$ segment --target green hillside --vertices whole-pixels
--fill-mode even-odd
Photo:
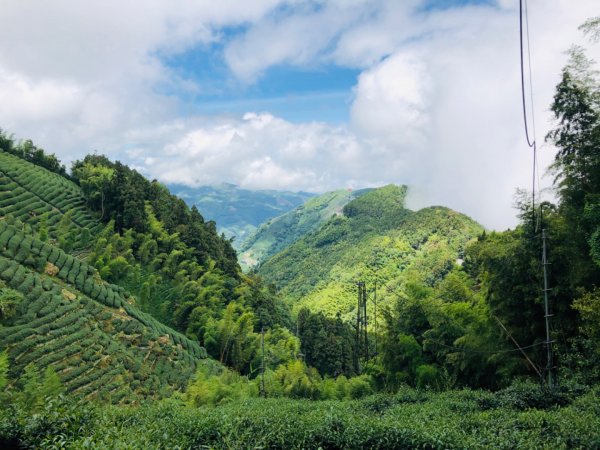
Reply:
[[[281,251],[308,233],[316,230],[333,216],[341,213],[343,207],[350,201],[369,191],[369,188],[357,191],[341,190],[326,193],[310,199],[305,203],[278,217],[271,219],[264,223],[239,246],[239,258],[242,268],[248,269],[259,265],[271,256]]]
[[[282,326],[289,326],[289,314],[259,280],[242,275],[229,241],[218,234],[214,222],[206,221],[195,207],[190,208],[159,183],[149,181],[127,166],[98,155],[90,155],[74,163],[71,175],[41,167],[45,164],[62,168],[56,159],[31,145],[16,144],[0,132],[0,198],[0,301],[0,357],[7,351],[11,379],[17,380],[34,370],[54,369],[66,390],[79,396],[128,403],[151,397],[164,397],[187,387],[202,360],[202,366],[218,372],[226,365],[244,373],[255,370],[259,344],[260,325],[278,328],[268,343],[275,346],[293,338]],[[287,361],[291,356],[280,355],[278,361]]]
[[[302,204],[315,195],[311,193],[270,190],[255,190],[243,189],[232,184],[224,183],[220,184],[195,188],[178,185],[169,185],[169,189],[175,194],[184,199],[188,204],[197,206],[208,220],[215,221],[220,232],[224,233],[228,238],[234,237],[233,246],[237,249],[256,230],[258,226],[270,219],[278,216]]]
[[[96,233],[101,227],[98,221],[85,206],[85,200],[78,186],[62,176],[39,167],[11,154],[0,150],[0,208],[5,216],[9,214],[27,225],[36,226],[44,222],[50,237],[58,238],[60,230],[71,230],[71,245],[77,247],[88,245],[92,234]]]
[[[4,194],[0,211],[0,296],[3,300],[0,330],[0,347],[8,350],[12,377],[17,377],[32,363],[39,369],[52,367],[68,392],[80,397],[105,399],[114,402],[136,402],[148,397],[163,397],[185,388],[201,359],[206,358],[206,351],[196,343],[162,324],[136,307],[136,299],[123,288],[103,281],[95,267],[59,248],[60,243],[72,246],[69,239],[81,247],[93,238],[89,232],[85,242],[80,241],[85,228],[95,234],[101,225],[86,208],[79,188],[69,180],[0,151],[0,185]],[[47,222],[48,237],[44,231]]]
[[[339,312],[347,316],[356,308],[356,283],[363,280],[371,291],[377,285],[379,302],[384,305],[397,298],[405,283],[410,281],[432,286],[444,278],[463,255],[466,244],[483,231],[482,227],[470,218],[443,207],[433,207],[414,212],[403,207],[407,188],[390,185],[366,193],[343,207],[342,213],[335,216],[315,231],[308,234],[286,249],[264,262],[257,272],[268,281],[275,283],[297,312],[304,305],[315,311],[322,311],[331,316]]]
[[[550,107],[555,119],[544,146],[553,149],[554,203],[519,189],[515,197],[518,225],[503,232],[487,232],[471,218],[440,205],[413,211],[406,207],[407,187],[392,185],[355,192],[335,192],[320,197],[264,226],[247,248],[248,264],[260,263],[244,274],[231,243],[198,209],[127,165],[95,153],[73,163],[69,171],[57,159],[28,141],[17,142],[0,129],[0,449],[247,449],[251,448],[396,449],[599,449],[600,443],[600,75],[580,46],[573,46]],[[268,128],[255,126],[248,139],[235,139],[235,151]],[[580,27],[595,35],[600,33],[600,18],[595,17]],[[139,146],[139,141],[114,144],[124,150]],[[289,129],[281,120],[275,130]],[[286,151],[304,150],[292,144]]]

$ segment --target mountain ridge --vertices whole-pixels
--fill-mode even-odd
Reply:
[[[355,308],[356,298],[356,282],[360,280],[367,282],[370,290],[376,284],[385,292],[378,297],[382,303],[392,302],[393,293],[414,278],[430,286],[443,279],[461,257],[467,243],[483,232],[483,227],[469,217],[445,207],[428,207],[414,212],[403,207],[407,191],[405,186],[388,185],[368,192],[344,205],[343,214],[332,217],[319,228],[304,236],[287,248],[268,259],[256,270],[269,283],[275,283],[286,300],[292,305],[295,312],[305,305],[313,311],[321,311],[333,317],[339,312],[349,319]]]
[[[277,217],[270,219],[264,223],[242,243],[238,250],[238,258],[243,269],[248,270],[259,265],[269,257],[281,251],[303,236],[316,229],[334,215],[341,213],[344,206],[350,201],[369,191],[370,187],[358,190],[341,189],[328,192],[312,198],[292,210]]]
[[[266,189],[255,190],[245,189],[230,183],[220,183],[192,188],[183,185],[173,184],[168,185],[170,190],[191,205],[197,206],[208,220],[216,221],[219,230],[229,238],[234,238],[233,245],[237,249],[248,236],[260,225],[269,219],[280,215],[298,206],[316,195],[308,192],[297,192]]]

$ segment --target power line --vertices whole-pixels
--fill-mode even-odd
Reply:
[[[496,350],[483,350],[467,349],[463,347],[460,347],[449,345],[428,337],[424,334],[419,335],[414,338],[419,338],[435,343],[444,347],[452,349],[466,353],[481,354],[504,354],[517,352],[521,352],[526,349],[532,348],[544,345],[546,345],[546,342],[540,342],[526,346],[514,349]],[[388,294],[392,294],[396,295],[401,298],[405,298],[405,294],[400,292],[393,288],[388,285],[385,285],[385,288]]]
[[[536,213],[535,205],[536,203],[536,181],[538,177],[537,150],[537,145],[535,121],[535,113],[532,74],[531,54],[527,0],[525,0],[525,7],[523,7],[523,0],[519,0],[519,7],[520,66],[521,78],[521,92],[523,115],[524,124],[526,139],[528,146],[533,149],[532,178],[532,213],[535,233],[539,227],[540,219]],[[526,31],[527,57],[531,114],[532,130],[533,136],[530,138],[527,110],[526,92],[525,85],[524,28]],[[525,28],[522,20],[525,15]]]
[[[423,339],[427,340],[444,347],[466,353],[481,354],[503,354],[508,353],[519,352],[523,350],[540,346],[547,344],[544,342],[540,342],[526,346],[515,349],[497,350],[481,350],[467,349],[463,347],[451,346],[427,337],[421,336]]]
[[[524,60],[523,26],[523,0],[519,0],[519,5],[520,13],[519,17],[520,39],[520,56],[521,80],[522,102],[523,114],[526,138],[529,147],[535,147],[535,138],[532,140],[529,135],[529,130],[527,114],[527,110],[525,88]],[[530,56],[529,45],[529,39],[528,42],[528,53]],[[530,73],[530,78],[531,76],[531,67],[529,67]]]

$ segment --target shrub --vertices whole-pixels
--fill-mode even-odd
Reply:
[[[360,376],[354,377],[349,380],[349,392],[350,398],[354,399],[358,399],[372,394],[373,390],[370,377],[367,375],[362,375]]]

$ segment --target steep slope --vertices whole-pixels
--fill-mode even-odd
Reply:
[[[341,213],[343,207],[352,200],[369,191],[369,189],[358,190],[359,191],[339,190],[326,193],[314,198],[290,211],[263,224],[251,235],[247,238],[239,248],[239,260],[242,268],[248,269],[259,265],[271,256],[281,251],[305,235],[316,230],[334,215]]]
[[[40,367],[53,366],[69,391],[87,397],[105,397],[114,401],[138,399],[149,396],[167,395],[174,390],[183,388],[193,373],[198,359],[206,357],[206,352],[195,343],[165,326],[135,307],[135,300],[120,287],[103,282],[94,268],[53,246],[25,234],[4,220],[0,220],[0,279],[4,285],[22,294],[14,316],[5,322],[0,331],[0,348],[8,348],[12,370],[19,374],[30,361]]]
[[[377,300],[382,306],[399,296],[412,281],[432,285],[443,279],[461,257],[466,243],[484,230],[481,226],[468,217],[443,207],[432,207],[414,212],[403,207],[407,188],[390,185],[369,192],[347,204],[343,209],[343,213],[332,218],[317,230],[308,234],[286,249],[267,260],[258,268],[258,273],[268,281],[276,284],[297,312],[303,305],[314,311],[322,311],[332,316],[339,312],[350,318],[356,307],[356,282],[365,281],[371,300],[377,283]]]
[[[41,221],[46,221],[47,230],[50,237],[57,238],[61,227],[73,230],[73,246],[85,246],[90,235],[98,231],[101,227],[98,221],[87,209],[80,189],[76,184],[57,174],[44,169],[6,152],[0,150],[0,215],[10,214],[25,224],[32,226],[39,226]]]
[[[200,360],[206,359],[206,352],[199,345],[142,312],[136,305],[136,299],[123,288],[103,281],[98,271],[84,260],[90,240],[102,228],[92,213],[88,212],[78,186],[65,178],[4,152],[0,153],[0,350],[8,349],[12,376],[18,376],[30,362],[40,368],[53,367],[69,392],[84,398],[101,398],[116,402],[136,402],[149,397],[165,397],[185,387]],[[69,247],[78,249],[76,257],[64,251]]]
[[[300,205],[314,195],[309,193],[269,190],[253,190],[243,189],[231,184],[223,183],[223,184],[194,188],[178,185],[170,185],[169,189],[190,204],[198,207],[203,213],[207,219],[215,221],[219,227],[219,231],[224,233],[228,237],[235,237],[233,244],[236,250],[242,243],[259,225],[272,218],[280,215]]]

